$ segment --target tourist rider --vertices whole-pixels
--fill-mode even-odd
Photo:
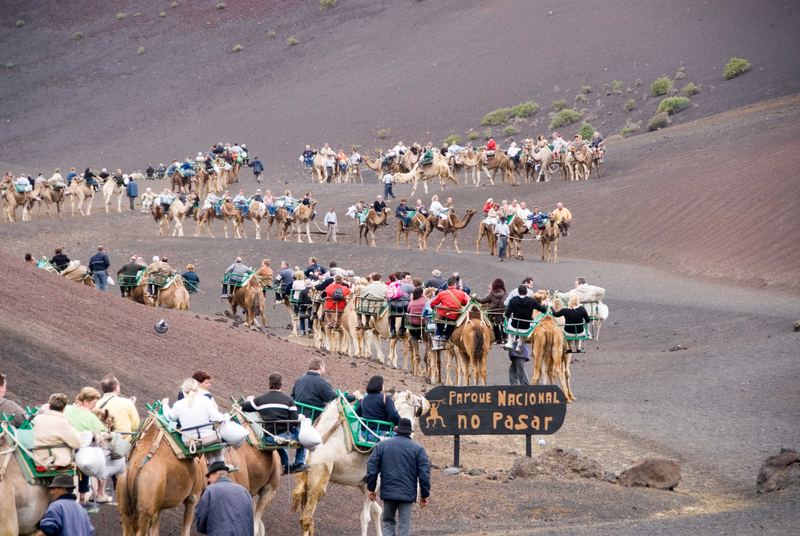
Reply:
[[[536,310],[544,314],[548,309],[535,299],[529,295],[529,289],[525,284],[518,286],[517,295],[509,300],[504,316],[510,319],[510,323],[511,327],[518,331],[523,332],[527,331],[530,327],[533,317],[533,311]],[[516,335],[511,336],[505,346],[505,348],[518,350],[526,342]]]
[[[262,260],[262,264],[256,272],[256,276],[260,278],[262,282],[262,290],[266,298],[267,290],[273,288],[273,283],[274,273],[271,267],[271,263],[270,259],[266,258]]]
[[[97,289],[103,292],[107,291],[108,268],[110,267],[110,262],[108,257],[104,250],[104,246],[98,246],[97,252],[90,259],[88,268]]]
[[[403,322],[403,318],[414,288],[410,277],[406,280],[404,274],[397,272],[394,274],[389,274],[388,279],[387,298],[390,309],[390,337],[397,337],[397,323],[400,322],[400,336],[402,337],[405,333],[405,327]]]
[[[400,416],[397,411],[391,395],[383,393],[384,381],[383,375],[374,375],[369,380],[366,386],[366,394],[360,401],[355,411],[357,415],[363,419],[387,422],[398,424],[400,420]],[[369,427],[362,424],[359,428],[361,439],[368,442],[377,442],[381,436],[389,435],[390,431],[382,429],[378,430]]]
[[[415,203],[414,210],[417,213],[427,218],[428,214],[428,211],[423,202],[422,199],[417,199]]]
[[[432,350],[443,350],[446,341],[447,341],[455,328],[454,322],[457,320],[461,313],[461,308],[469,303],[469,298],[467,294],[458,288],[459,281],[454,277],[450,277],[447,282],[447,289],[438,293],[432,300],[430,305],[434,308],[437,317],[440,321],[436,323],[436,331],[432,341]]]
[[[67,405],[64,409],[64,415],[78,432],[91,432],[93,436],[108,431],[105,425],[94,412],[97,402],[101,398],[101,394],[94,387],[83,387],[76,396],[74,404]],[[79,481],[79,500],[81,504],[90,508],[90,512],[95,511],[96,505],[87,506],[87,494],[91,491],[90,484],[90,476],[82,475]],[[94,497],[95,503],[103,503],[110,502],[110,498],[106,496],[104,491]]]
[[[535,204],[531,213],[530,217],[532,224],[532,230],[534,231],[537,240],[541,240],[541,232],[546,224],[548,219],[548,215],[541,211],[540,211],[538,206]]]
[[[149,297],[155,297],[159,288],[165,284],[167,278],[173,275],[174,271],[168,263],[157,256],[154,256],[151,263],[147,267],[148,281],[147,288]]]
[[[122,276],[119,286],[122,297],[128,296],[136,286],[136,279],[139,272],[142,268],[137,262],[137,255],[132,255],[129,262],[123,265],[117,272],[118,279]]]
[[[373,209],[375,210],[376,214],[376,215],[380,215],[386,207],[386,202],[385,204],[384,199],[382,196],[378,195],[375,200],[373,204]]]
[[[8,383],[6,374],[0,374],[0,413],[12,417],[11,424],[16,427],[20,427],[26,420],[26,415],[22,407],[15,402],[7,398],[6,398]]]
[[[395,210],[395,217],[400,218],[402,225],[402,229],[407,230],[411,222],[411,218],[409,214],[410,210],[407,205],[407,200],[404,198],[402,198],[399,203]]]
[[[423,284],[423,288],[433,288],[438,289],[446,285],[447,281],[443,278],[440,270],[435,268],[432,272],[432,276],[426,280]]]
[[[45,467],[68,467],[72,462],[73,450],[81,447],[81,436],[63,413],[68,401],[67,395],[60,393],[53,393],[48,400],[47,407],[41,408],[33,419],[32,425],[34,440],[33,458],[37,465]]]
[[[249,267],[243,263],[242,257],[236,257],[235,261],[225,271],[226,279],[232,283],[239,283],[236,285],[223,283],[222,288],[222,293],[220,297],[224,299],[230,296],[232,286],[240,286],[244,280],[246,275],[251,271]]]
[[[429,210],[430,214],[438,218],[442,218],[442,214],[445,210],[445,207],[440,203],[438,195],[433,195],[431,199],[431,204]]]
[[[570,294],[568,307],[563,307],[563,302],[559,299],[554,300],[553,305],[553,317],[563,317],[565,320],[564,330],[567,334],[575,336],[585,334],[587,328],[591,322],[591,318],[585,308],[581,305],[577,294]],[[575,341],[569,341],[569,352],[581,353],[580,345],[575,346]]]
[[[555,223],[559,228],[563,237],[569,236],[569,230],[573,217],[570,211],[560,201],[553,213],[553,218]]]
[[[409,333],[414,340],[422,340],[422,331],[424,324],[423,317],[423,312],[429,300],[424,295],[424,289],[420,286],[416,286],[412,293],[412,298],[407,307],[406,312],[410,326]]]
[[[556,159],[560,158],[560,153],[568,148],[569,144],[568,142],[564,140],[562,136],[557,132],[553,132],[552,137],[553,152]]]
[[[403,418],[395,428],[396,436],[380,442],[373,450],[368,461],[366,481],[370,500],[377,501],[377,480],[380,475],[380,496],[383,501],[382,528],[384,534],[406,536],[411,533],[411,520],[412,506],[417,498],[417,491],[419,487],[420,507],[424,507],[428,504],[430,493],[430,461],[423,447],[411,439],[413,428],[411,420]]]
[[[318,279],[320,275],[324,274],[327,272],[326,268],[318,263],[316,257],[309,257],[307,267],[303,272],[304,276],[308,278],[314,279]]]
[[[276,372],[269,375],[269,391],[258,397],[249,396],[242,405],[242,410],[246,412],[258,412],[263,422],[264,433],[264,440],[265,444],[277,445],[282,443],[279,439],[297,442],[299,427],[295,424],[280,421],[298,421],[298,412],[293,399],[281,391],[282,385],[282,375]],[[304,471],[308,468],[303,464],[289,466],[289,460],[286,447],[278,450],[284,474]]]
[[[188,378],[182,383],[181,390],[183,397],[170,407],[168,398],[162,399],[162,412],[168,418],[177,422],[181,431],[182,442],[187,446],[197,442],[203,445],[213,444],[220,441],[212,423],[228,420],[229,416],[221,413],[213,399],[205,395],[196,379]],[[209,465],[215,461],[223,461],[222,449],[205,454]]]
[[[328,285],[325,291],[326,298],[324,306],[324,311],[328,329],[340,329],[342,313],[346,306],[346,298],[351,292],[350,288],[344,284],[344,278],[340,275],[336,275],[332,284]]]
[[[275,283],[278,288],[276,291],[276,303],[280,303],[286,298],[288,298],[292,283],[294,271],[290,267],[287,261],[281,260],[279,273],[275,277]]]
[[[490,285],[488,294],[482,298],[477,298],[477,302],[485,306],[484,308],[492,324],[495,341],[501,344],[505,344],[505,335],[502,328],[505,306],[504,302],[508,293],[507,293],[503,279],[497,278]]]
[[[199,289],[200,279],[198,275],[195,271],[195,266],[192,264],[187,264],[185,271],[181,275],[184,282],[184,286],[190,294],[198,292]]]
[[[50,502],[42,518],[38,524],[38,530],[33,536],[92,536],[96,533],[90,521],[87,511],[78,505],[74,491],[75,486],[73,476],[65,474],[59,474],[54,477],[47,490]]]
[[[70,261],[67,255],[63,253],[63,248],[56,248],[54,256],[50,259],[50,263],[58,272],[62,272],[69,265]]]
[[[368,327],[370,314],[363,312],[368,310],[376,315],[379,314],[387,297],[387,285],[383,283],[380,273],[374,273],[369,276],[369,282],[361,291],[361,314],[357,315],[358,320],[357,329],[363,329]]]
[[[135,406],[135,397],[128,398],[121,395],[121,386],[119,381],[113,374],[107,374],[100,382],[103,395],[97,403],[97,408],[103,410],[107,410],[109,414],[114,420],[114,431],[127,434],[138,431],[140,424],[140,417]]]

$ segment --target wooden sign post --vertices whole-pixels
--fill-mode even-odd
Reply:
[[[426,435],[454,435],[454,466],[458,467],[460,463],[460,435],[526,435],[526,456],[530,457],[532,453],[532,435],[550,435],[559,430],[566,416],[566,400],[560,388],[555,385],[499,386],[436,386],[425,395],[430,404],[429,412],[419,417],[419,429]]]

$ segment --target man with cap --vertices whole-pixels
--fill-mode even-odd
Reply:
[[[370,500],[375,501],[377,497],[376,490],[379,475],[381,484],[380,495],[383,502],[382,527],[384,534],[404,536],[410,535],[412,504],[416,502],[418,484],[420,495],[420,506],[424,507],[428,504],[430,493],[430,461],[424,448],[410,437],[413,432],[411,420],[403,417],[395,428],[396,436],[379,442],[375,447],[368,461],[366,481]]]
[[[196,526],[199,533],[211,536],[254,536],[254,523],[252,499],[248,491],[242,486],[230,480],[227,465],[221,461],[216,461],[210,465],[206,474],[208,486],[204,491],[195,509]]]
[[[93,536],[95,532],[86,510],[77,503],[74,491],[75,486],[73,477],[65,474],[56,475],[48,488],[50,503],[44,515],[39,523],[39,529],[33,536]]]
[[[233,282],[239,281],[240,282],[244,280],[246,275],[250,272],[250,268],[243,263],[242,257],[236,257],[235,262],[228,267],[225,272],[227,279]],[[230,287],[235,285],[223,284],[221,298],[224,299],[228,298],[231,291]]]
[[[117,275],[119,280],[119,276],[123,276],[120,280],[119,286],[122,297],[128,296],[135,286],[136,281],[136,277],[142,268],[137,262],[137,255],[132,255],[129,262],[124,265],[118,270]]]

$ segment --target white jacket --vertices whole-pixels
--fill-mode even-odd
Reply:
[[[215,435],[212,423],[224,421],[228,418],[218,410],[215,402],[203,394],[199,392],[194,397],[191,407],[189,398],[184,398],[176,402],[171,409],[168,404],[164,405],[164,415],[173,420],[178,421],[180,428],[185,431],[182,438],[186,444],[193,438],[203,439]]]

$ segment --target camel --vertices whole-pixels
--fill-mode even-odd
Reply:
[[[497,255],[497,239],[494,230],[494,224],[488,224],[484,221],[481,221],[479,228],[478,236],[476,242],[476,254],[479,254],[480,250],[480,245],[484,237],[485,237],[489,247],[491,256]]]
[[[199,238],[201,231],[205,230],[209,237],[215,238],[211,231],[211,224],[217,217],[215,207],[202,208],[202,207],[195,210],[195,215],[196,227],[194,236]]]
[[[180,274],[176,274],[165,286],[158,289],[154,305],[156,308],[163,306],[169,309],[188,310],[190,303],[190,295],[185,286],[184,281]]]
[[[34,188],[33,197],[34,203],[38,203],[39,207],[38,214],[41,215],[41,207],[44,205],[48,218],[52,218],[50,210],[50,205],[55,205],[59,219],[62,218],[61,206],[64,200],[65,192],[65,187],[57,187],[51,184],[45,183],[40,183]]]
[[[580,149],[576,149],[573,145],[569,147],[569,156],[568,160],[571,171],[571,180],[588,180],[591,170],[593,154],[590,148],[585,145],[581,145]]]
[[[225,239],[228,239],[228,223],[231,222],[233,229],[235,239],[246,238],[243,222],[243,215],[241,210],[235,206],[233,202],[229,199],[225,199],[221,206],[221,218],[223,222],[223,227]]]
[[[189,536],[194,517],[194,509],[205,483],[204,475],[205,463],[199,459],[178,459],[164,438],[165,432],[156,424],[154,417],[149,417],[145,422],[139,435],[128,457],[128,470],[117,478],[116,492],[123,531],[123,536],[144,536],[158,534],[159,519],[161,511],[184,505],[184,513],[180,536]]]
[[[267,324],[265,316],[266,302],[262,289],[262,283],[261,278],[252,273],[240,286],[234,288],[233,292],[230,292],[228,299],[231,307],[232,316],[236,317],[237,309],[240,307],[244,310],[246,315],[245,326],[250,328],[255,331],[260,331]]]
[[[470,310],[470,317],[454,330],[450,338],[454,351],[457,363],[456,378],[457,385],[470,385],[471,380],[473,385],[478,385],[480,381],[486,386],[487,372],[487,361],[492,339],[492,329],[490,324],[477,309],[478,315]],[[447,367],[447,384],[450,385],[450,361],[448,358]]]
[[[463,229],[468,225],[475,213],[474,209],[467,209],[463,218],[459,219],[453,210],[446,219],[440,219],[431,227],[426,236],[426,242],[428,237],[434,228],[444,233],[442,239],[436,250],[438,253],[449,233],[452,234],[455,248],[457,253],[461,253],[457,243],[457,231]]]
[[[529,338],[533,348],[534,362],[533,370],[532,385],[538,384],[542,375],[542,365],[546,367],[548,379],[552,383],[558,378],[568,403],[576,399],[572,393],[570,379],[570,365],[571,355],[566,351],[567,347],[562,328],[556,322],[552,315],[546,314],[539,321]]]
[[[163,210],[163,206],[159,203],[155,203],[151,208],[151,213],[158,225],[160,237],[169,235],[170,222],[174,220],[175,226],[171,236],[183,237],[184,235],[182,222],[196,200],[196,195],[193,193],[188,196],[186,205],[177,196],[165,214]]]
[[[269,214],[267,206],[262,202],[261,202],[255,200],[251,201],[246,219],[250,220],[254,223],[255,229],[255,240],[261,240],[261,224],[264,219],[267,219],[268,223],[267,232],[267,241],[269,238],[269,229],[271,226],[271,218]]]
[[[13,184],[9,184],[3,195],[5,215],[5,219],[11,222],[16,222],[16,208],[22,206],[22,221],[31,221],[30,210],[30,206],[32,197],[30,192],[21,193],[17,192]]]
[[[191,189],[192,182],[194,182],[196,176],[190,176],[184,177],[180,172],[180,164],[177,164],[174,172],[166,177],[170,182],[172,190],[176,193],[188,193]]]
[[[436,216],[430,215],[426,216],[418,212],[411,219],[410,229],[417,233],[418,237],[418,249],[423,250],[427,250],[427,237],[431,234],[432,230],[437,224],[439,220]]]
[[[507,250],[507,255],[509,258],[514,257],[520,260],[524,260],[521,251],[522,240],[524,240],[524,236],[530,232],[530,230],[524,221],[519,216],[515,215],[509,224],[509,244]],[[512,253],[512,249],[515,249],[516,253]]]
[[[327,177],[326,164],[326,157],[318,152],[314,157],[312,162],[311,173],[311,179],[313,183],[316,176],[317,182],[322,183],[327,181],[330,182],[330,177]]]
[[[348,162],[347,172],[344,178],[344,183],[355,183],[357,178],[363,185],[364,180],[360,168],[360,162],[352,163],[354,162]]]
[[[297,233],[298,243],[302,243],[301,235],[302,235],[301,227],[305,224],[305,232],[309,244],[313,242],[310,233],[310,225],[314,215],[315,208],[317,204],[317,200],[311,200],[310,205],[301,204],[296,207],[293,214],[293,222],[286,218],[283,222],[283,230],[284,240],[289,238],[294,230]],[[285,214],[288,216],[288,212]]]
[[[87,286],[94,288],[95,284],[93,279],[87,267],[83,265],[77,260],[73,260],[61,273],[62,276],[74,282],[82,283]]]
[[[547,223],[541,233],[540,238],[542,249],[542,253],[541,260],[544,261],[556,263],[558,262],[557,251],[557,245],[561,233],[555,221],[553,213],[550,213]]]
[[[301,527],[303,536],[312,536],[314,532],[314,513],[330,482],[345,486],[358,488],[364,496],[361,517],[361,536],[367,536],[370,518],[375,524],[378,536],[382,534],[380,526],[381,507],[377,503],[369,500],[364,476],[370,453],[348,448],[349,441],[345,434],[351,433],[349,427],[342,426],[343,422],[340,418],[343,404],[348,402],[337,399],[327,405],[314,426],[323,437],[323,442],[309,456],[306,464],[310,465],[308,472],[297,474],[297,483],[292,492],[292,510],[301,510]],[[415,417],[427,413],[430,408],[429,402],[422,396],[416,395],[409,391],[400,391],[394,397],[396,409],[402,418],[408,418],[414,423]]]
[[[555,154],[546,146],[542,147],[535,147],[530,154],[530,158],[533,162],[535,171],[535,166],[539,166],[539,170],[538,175],[534,173],[536,177],[535,182],[549,182],[555,166],[557,172],[557,167],[560,167],[559,163],[555,158]]]
[[[30,535],[37,531],[38,523],[44,514],[50,501],[46,485],[37,485],[28,483],[15,457],[14,451],[18,444],[16,440],[15,430],[3,422],[0,426],[0,479],[0,535],[7,536]]]
[[[414,168],[415,172],[415,179],[410,196],[414,196],[419,181],[422,181],[425,193],[428,194],[427,180],[432,179],[439,178],[441,189],[443,191],[448,180],[458,186],[458,181],[451,171],[446,159],[438,153],[434,153],[434,161],[428,165]]]
[[[415,146],[405,152],[399,159],[395,159],[395,161],[399,167],[399,171],[410,171],[418,164],[423,151],[424,150],[415,143]]]
[[[364,238],[364,243],[372,247],[376,247],[375,237],[375,233],[378,227],[383,225],[386,221],[390,212],[389,208],[384,208],[384,209],[379,216],[371,206],[363,222],[360,221],[357,216],[356,220],[359,225],[359,246]]]
[[[504,183],[509,183],[513,186],[516,186],[515,175],[515,169],[510,159],[503,151],[497,150],[492,157],[486,157],[486,149],[482,149],[479,154],[478,181],[479,184],[481,171],[485,172],[492,185],[494,185],[494,179],[498,171],[502,171]]]
[[[356,349],[356,356],[372,358],[371,346],[375,348],[377,360],[383,364],[397,368],[397,337],[391,338],[390,321],[390,308],[386,305],[380,315],[369,315],[367,324],[361,329],[354,329]],[[348,320],[345,326],[349,329],[354,320],[357,327],[359,314],[354,307],[351,315],[348,311]],[[353,302],[357,304],[363,287],[360,283],[353,288]],[[385,357],[381,344],[383,340],[389,340],[389,354]]]
[[[70,197],[71,213],[73,217],[75,214],[75,203],[77,199],[79,213],[83,216],[89,216],[91,212],[94,191],[92,187],[86,184],[84,179],[75,177],[71,182],[67,189],[67,193]],[[87,205],[85,214],[83,207],[85,201]]]
[[[122,212],[121,204],[123,196],[126,194],[126,186],[124,182],[119,185],[113,175],[107,178],[102,187],[102,191],[104,198],[105,213],[109,213],[109,208],[113,196],[117,195],[117,211],[118,213]]]
[[[380,180],[382,176],[383,172],[383,163],[381,158],[372,159],[371,157],[365,155],[361,157],[365,166],[369,169],[375,172],[377,178]]]
[[[480,178],[480,173],[479,169],[481,162],[481,155],[473,150],[469,149],[460,154],[462,168],[465,172],[465,177],[471,174],[473,185],[479,186]]]
[[[596,169],[598,179],[601,178],[601,165],[603,158],[603,149],[594,149],[592,153],[591,161],[589,167],[589,171],[587,179],[591,177],[592,171],[594,169]]]

